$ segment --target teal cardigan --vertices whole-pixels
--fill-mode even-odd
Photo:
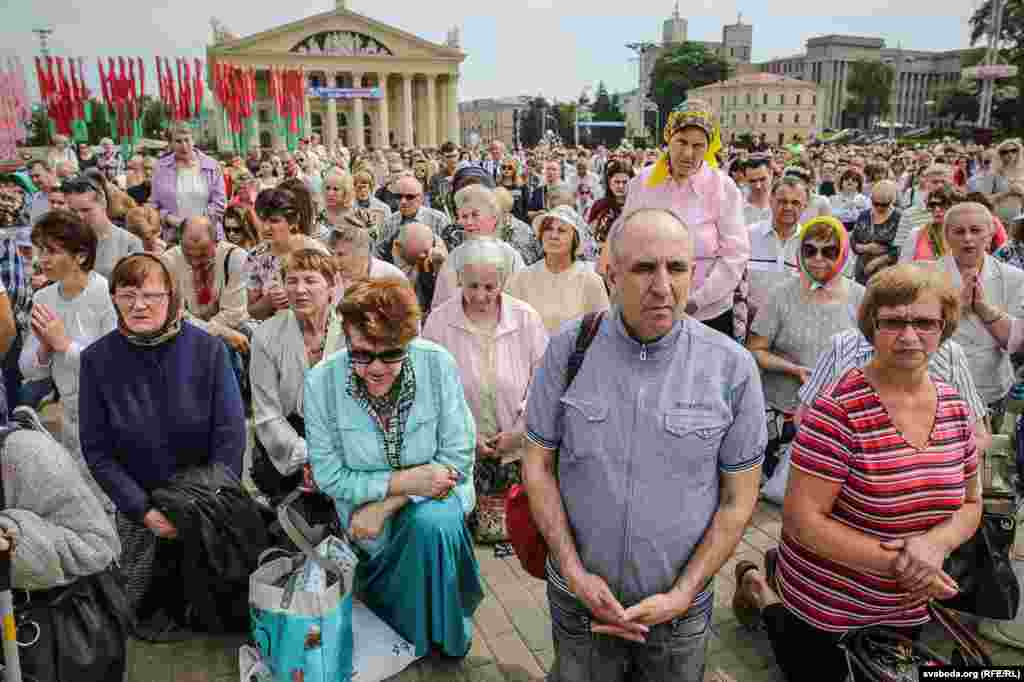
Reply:
[[[347,350],[343,349],[327,358],[307,373],[303,396],[308,457],[319,489],[334,500],[340,521],[347,529],[352,513],[363,505],[386,498],[392,471],[383,452],[382,435],[375,421],[348,393],[346,389],[351,368]],[[411,362],[416,376],[415,400],[406,425],[401,455],[402,464],[409,467],[432,462],[450,465],[462,473],[462,480],[453,490],[466,515],[475,507],[473,476],[476,442],[476,427],[464,394],[455,360],[449,352],[437,344],[418,338],[409,343],[407,362]],[[380,537],[371,542],[359,543],[372,555],[387,545],[390,534],[390,522]]]

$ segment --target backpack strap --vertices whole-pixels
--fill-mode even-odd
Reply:
[[[605,311],[587,313],[583,318],[576,340],[574,349],[568,360],[566,375],[566,392],[569,389],[583,363],[587,350],[596,336],[605,315]]]
[[[226,287],[229,279],[230,269],[229,270],[230,259],[234,251],[240,247],[232,246],[227,252],[224,259],[223,269],[224,275],[224,284]]]

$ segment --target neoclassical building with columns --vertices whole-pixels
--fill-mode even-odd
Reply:
[[[436,147],[450,140],[457,143],[460,136],[458,97],[459,68],[466,56],[459,48],[458,29],[452,29],[445,44],[436,44],[349,10],[347,0],[337,0],[335,9],[240,39],[213,20],[213,43],[207,49],[207,63],[219,62],[256,69],[257,95],[255,122],[249,144],[267,149],[284,148],[284,140],[273,124],[273,104],[267,93],[267,70],[271,68],[303,69],[307,82],[305,134],[318,133],[326,145],[339,141],[349,148]],[[230,149],[230,141],[221,124],[217,126],[219,148]],[[215,121],[224,120],[218,110]]]

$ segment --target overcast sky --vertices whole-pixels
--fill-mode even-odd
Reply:
[[[635,88],[636,68],[625,42],[660,40],[661,22],[671,14],[673,0],[507,0],[349,0],[353,10],[435,42],[443,42],[450,26],[460,26],[465,59],[459,99],[536,94],[564,99],[576,97],[584,87],[604,80],[612,91]],[[202,57],[210,36],[209,17],[216,16],[238,35],[248,35],[334,8],[333,0],[300,0],[296,2],[265,2],[255,0],[0,0],[0,55],[15,54],[27,59],[38,54],[38,43],[32,29],[44,26],[55,29],[51,41],[52,54],[92,57],[89,71],[94,71],[96,55],[144,56],[148,71],[147,88],[154,90],[152,55]],[[883,37],[888,46],[932,50],[967,47],[967,21],[978,0],[869,0],[830,2],[818,0],[714,0],[693,0],[681,3],[681,13],[688,21],[691,40],[721,40],[721,25],[734,22],[740,10],[745,23],[753,23],[753,61],[799,53],[808,37],[833,33]],[[34,82],[34,71],[25,73]]]

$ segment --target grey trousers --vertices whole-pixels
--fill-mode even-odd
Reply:
[[[591,634],[591,616],[581,602],[549,582],[547,590],[551,614],[555,659],[548,677],[549,682],[703,682],[706,651],[710,630],[711,610],[694,615],[686,615],[652,628],[643,645],[611,636]]]

